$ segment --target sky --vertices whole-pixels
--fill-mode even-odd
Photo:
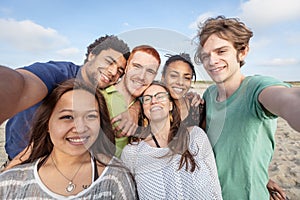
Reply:
[[[35,62],[46,62],[51,60],[62,61],[70,61],[82,65],[88,45],[101,36],[107,35],[116,35],[127,43],[131,50],[135,45],[146,44],[151,45],[158,49],[161,56],[163,65],[166,59],[165,54],[177,54],[182,52],[189,53],[193,59],[197,47],[194,39],[198,30],[198,24],[209,17],[214,17],[221,15],[228,17],[237,17],[242,21],[255,33],[250,42],[250,51],[246,59],[246,63],[242,68],[242,72],[246,75],[253,75],[257,74],[273,76],[284,81],[300,81],[300,7],[299,0],[213,0],[206,1],[196,0],[150,0],[129,1],[113,0],[108,1],[92,0],[0,0],[0,64],[13,68],[29,65]],[[201,65],[196,65],[197,80],[210,80]]]

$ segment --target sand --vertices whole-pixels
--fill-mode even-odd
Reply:
[[[290,200],[294,200],[299,199],[300,195],[300,133],[294,130],[288,125],[286,121],[279,117],[278,122],[278,126],[275,138],[276,138],[276,144],[274,156],[270,165],[269,170],[269,176],[284,189]],[[6,159],[6,154],[4,150],[5,138],[4,128],[5,124],[0,125],[0,163],[2,164]],[[202,94],[205,87],[201,87],[195,86],[195,90],[196,90]]]

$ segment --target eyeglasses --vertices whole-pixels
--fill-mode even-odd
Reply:
[[[145,95],[139,98],[142,104],[150,104],[154,96],[158,102],[162,102],[166,100],[168,98],[169,94],[168,92],[159,92],[153,95]]]

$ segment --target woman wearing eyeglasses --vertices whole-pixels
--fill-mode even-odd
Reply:
[[[170,94],[169,90],[160,82],[153,82],[145,91],[140,99],[142,104],[144,127],[139,135],[137,142],[133,142],[125,147],[122,153],[121,159],[134,175],[136,181],[139,199],[222,199],[220,186],[218,178],[216,166],[212,149],[206,135],[202,129],[196,126],[187,128],[181,121],[180,111]]]

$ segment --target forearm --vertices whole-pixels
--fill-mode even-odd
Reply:
[[[16,103],[20,98],[24,85],[25,85],[23,76],[21,74],[14,70],[3,66],[0,66],[0,97],[1,101],[0,106],[0,124],[13,115],[16,111]]]
[[[279,116],[283,118],[284,118],[292,128],[299,132],[300,132],[300,88],[290,88],[290,98],[288,98],[287,102],[281,107],[283,107],[282,111],[282,115]]]
[[[286,120],[293,129],[300,132],[300,125],[299,121],[300,115],[300,89],[299,87],[289,88],[274,86],[273,87],[269,87],[263,90],[259,96],[259,100],[262,104],[266,110]]]

